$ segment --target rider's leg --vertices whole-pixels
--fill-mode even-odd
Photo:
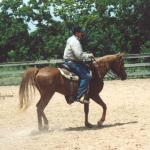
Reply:
[[[87,67],[86,67],[82,64],[81,64],[74,62],[71,61],[67,62],[67,65],[80,77],[80,81],[79,86],[77,93],[77,97],[76,97],[79,102],[79,100],[87,91],[87,87],[88,89],[89,82],[92,77],[90,73],[90,72]]]
[[[89,80],[87,79],[80,79],[79,87],[77,91],[77,99],[79,99],[87,92],[87,88],[89,83]]]

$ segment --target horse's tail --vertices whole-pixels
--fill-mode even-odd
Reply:
[[[29,98],[29,88],[32,92],[32,88],[31,90],[32,87],[34,91],[36,86],[35,77],[38,72],[38,68],[34,67],[32,68],[30,68],[26,70],[24,74],[20,85],[19,94],[19,105],[20,109],[24,109],[23,110],[27,109],[30,103]]]

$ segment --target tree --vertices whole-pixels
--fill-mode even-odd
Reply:
[[[17,59],[19,60],[23,58],[25,59],[28,57],[22,57],[22,55],[26,54],[28,50],[27,42],[28,40],[28,36],[27,25],[25,24],[23,19],[18,17],[17,14],[17,9],[20,5],[21,4],[19,0],[15,1],[12,1],[8,0],[6,1],[2,1],[0,4],[1,11],[0,14],[0,21],[1,19],[0,26],[0,35],[1,33],[0,40],[0,52],[1,54],[0,61],[5,61],[8,59],[17,60]]]
[[[0,38],[0,50],[1,54],[0,61],[13,60],[31,60],[57,58],[62,58],[63,53],[67,38],[71,35],[71,29],[75,23],[79,25],[86,29],[87,36],[82,42],[83,46],[86,51],[92,51],[95,55],[100,56],[120,51],[125,51],[129,53],[139,53],[145,51],[147,52],[149,48],[150,34],[150,19],[149,21],[150,13],[149,11],[150,7],[150,2],[146,0],[110,0],[86,0],[82,1],[76,0],[47,0],[43,1],[39,0],[29,0],[26,4],[21,0],[7,0],[0,2],[0,32],[2,36]],[[28,33],[28,23],[32,23],[37,27],[35,31],[31,33]],[[60,18],[59,20],[55,19],[54,16]]]

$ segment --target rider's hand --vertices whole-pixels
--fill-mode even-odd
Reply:
[[[87,54],[88,58],[93,58],[95,56],[91,53]]]

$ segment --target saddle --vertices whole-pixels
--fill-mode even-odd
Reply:
[[[61,74],[61,75],[67,79],[75,81],[79,81],[79,76],[74,73],[70,70],[69,66],[65,65],[67,64],[63,64],[62,63],[61,68],[58,68]]]
[[[67,91],[68,95],[65,95],[65,98],[68,104],[72,104],[74,102],[74,98],[76,97],[79,81],[80,79],[78,75],[77,75],[73,72],[71,70],[66,64],[61,64],[61,67],[58,68],[62,76],[66,79],[67,85],[67,87],[65,87],[68,92]],[[87,97],[87,95],[86,93],[84,97]]]
[[[74,102],[74,97],[76,97],[78,87],[79,79],[80,81],[79,77],[80,76],[78,76],[73,72],[71,70],[66,64],[60,64],[62,65],[58,68],[61,74],[66,80],[65,80],[67,84],[67,86],[63,88],[66,88],[68,95],[65,95],[65,98],[68,104],[70,104]]]

